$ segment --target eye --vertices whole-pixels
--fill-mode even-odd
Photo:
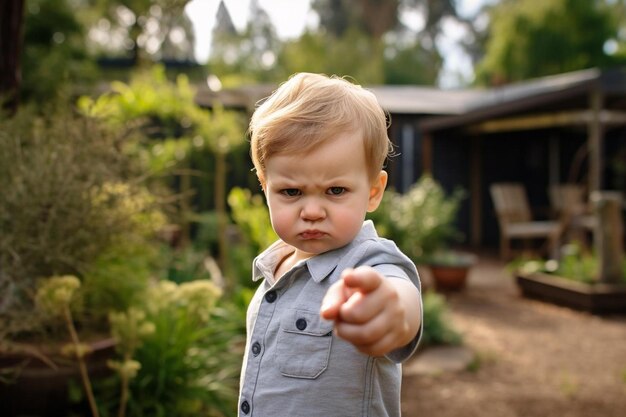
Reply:
[[[330,187],[327,191],[328,194],[336,196],[343,194],[346,190],[344,187]]]
[[[286,196],[291,197],[299,196],[301,194],[300,190],[293,188],[287,188],[289,189],[284,189],[280,191],[280,193]]]

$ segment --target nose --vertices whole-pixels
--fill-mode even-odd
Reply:
[[[304,200],[300,215],[301,219],[309,221],[314,221],[324,219],[326,216],[326,211],[321,203],[318,199],[314,198]]]

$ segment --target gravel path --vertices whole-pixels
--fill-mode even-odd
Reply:
[[[466,291],[449,296],[450,319],[455,327],[464,335],[465,345],[475,353],[477,359],[464,371],[443,373],[436,375],[406,375],[403,384],[403,416],[475,417],[586,417],[591,416],[614,417],[626,417],[626,316],[600,317],[537,301],[524,299],[518,293],[511,276],[504,272],[502,264],[492,257],[482,260],[471,273]],[[422,279],[428,283],[428,275],[424,271]]]

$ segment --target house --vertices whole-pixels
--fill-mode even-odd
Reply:
[[[585,185],[588,191],[611,189],[626,191],[626,71],[621,69],[607,70],[591,69],[537,79],[487,90],[482,95],[469,102],[461,114],[422,119],[419,124],[423,142],[425,170],[447,186],[458,184],[469,190],[469,199],[464,206],[460,222],[472,245],[495,244],[498,238],[498,228],[489,193],[489,184],[499,181],[519,181],[526,186],[532,207],[549,208],[547,188],[551,184],[570,182]]]
[[[541,78],[489,89],[446,90],[417,86],[368,86],[391,117],[389,136],[396,145],[398,153],[389,163],[390,185],[403,192],[422,174],[428,172],[449,191],[459,185],[469,192],[461,211],[458,225],[474,246],[497,245],[498,227],[488,190],[491,183],[501,181],[518,181],[525,184],[532,207],[548,209],[547,189],[550,184],[573,182],[586,184],[588,190],[611,189],[626,191],[626,71],[621,69],[608,70],[590,69]],[[252,112],[256,103],[271,93],[275,86],[264,85],[217,92],[202,89],[196,98],[200,105],[211,107],[213,100],[218,100],[228,107]]]

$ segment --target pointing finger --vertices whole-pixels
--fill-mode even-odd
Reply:
[[[364,293],[368,293],[377,289],[383,281],[382,275],[372,268],[367,266],[362,266],[355,269],[344,271],[343,278],[346,286],[354,290]]]

